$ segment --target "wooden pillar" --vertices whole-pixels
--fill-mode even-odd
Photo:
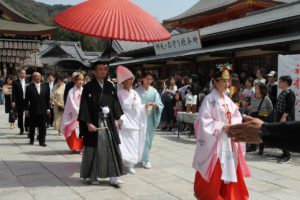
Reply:
[[[240,74],[241,70],[240,67],[236,66],[236,59],[235,54],[231,59],[232,65],[234,69],[234,73]]]

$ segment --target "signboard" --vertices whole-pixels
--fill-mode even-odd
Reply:
[[[190,50],[203,48],[202,47],[200,39],[200,35],[198,31],[192,31],[194,32],[190,32],[182,34],[172,36],[170,39],[162,42],[155,42],[154,45],[156,55],[168,54],[169,53],[180,52]]]
[[[278,60],[278,77],[286,75],[290,75],[293,81],[291,88],[294,92],[296,96],[295,109],[295,120],[299,121],[300,119],[300,54],[296,55],[279,55]]]

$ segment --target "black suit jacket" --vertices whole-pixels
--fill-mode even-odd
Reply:
[[[16,109],[19,110],[24,110],[25,106],[25,100],[23,96],[23,91],[20,79],[18,79],[14,81],[12,85],[12,102],[15,102],[16,106]],[[25,79],[25,84],[27,85],[28,83]]]
[[[278,122],[272,123],[264,123],[263,127],[262,128],[263,133],[262,134],[262,139],[265,144],[269,146],[280,148],[284,148],[288,150],[289,151],[300,152],[300,147],[299,143],[300,139],[300,121],[289,121],[291,122],[282,123]]]
[[[33,83],[26,87],[26,110],[28,110],[31,116],[42,115],[47,115],[47,110],[50,109],[50,94],[49,89],[46,85],[41,83],[40,88],[40,95],[38,92],[34,83]]]

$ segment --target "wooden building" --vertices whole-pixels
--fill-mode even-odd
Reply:
[[[48,39],[53,35],[56,29],[55,27],[47,26],[40,24],[34,22],[12,8],[2,0],[0,0],[0,73],[4,75],[8,74],[15,73],[16,69],[23,66],[28,58],[31,58],[33,54],[39,51],[40,45],[41,40]]]
[[[277,60],[278,54],[292,54],[300,52],[300,1],[272,1],[248,1],[244,0],[234,1],[225,0],[213,1],[200,0],[192,9],[196,14],[196,8],[200,9],[198,14],[192,15],[193,20],[198,15],[199,24],[204,24],[205,18],[208,24],[213,22],[202,16],[206,15],[210,16],[214,13],[223,12],[224,8],[228,9],[239,5],[240,9],[249,12],[245,15],[234,19],[222,21],[221,23],[215,23],[197,28],[196,23],[192,23],[196,26],[190,29],[198,32],[201,43],[201,47],[195,49],[179,51],[160,55],[149,52],[148,56],[139,56],[129,55],[135,58],[129,60],[117,62],[111,65],[117,65],[121,64],[137,69],[144,68],[156,70],[160,76],[165,78],[171,75],[175,72],[179,72],[184,75],[197,74],[202,78],[204,82],[208,80],[213,72],[217,63],[218,64],[227,62],[232,64],[237,73],[244,71],[250,74],[254,74],[255,70],[259,67],[263,67],[269,70],[277,69]],[[180,21],[178,16],[172,19],[164,21],[172,26],[176,27],[176,23],[188,24],[190,18],[183,17],[186,15],[178,15],[182,17]],[[271,7],[254,11],[245,6],[245,2],[260,3],[260,5],[267,5]],[[199,7],[200,4],[206,2],[209,6]],[[203,8],[208,9],[203,13]],[[189,28],[189,25],[184,28]]]

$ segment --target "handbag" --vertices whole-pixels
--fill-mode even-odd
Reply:
[[[278,121],[277,117],[278,119],[276,109],[273,109],[271,113],[265,118],[265,122],[277,122]]]
[[[257,111],[253,112],[250,113],[250,115],[251,117],[258,118],[264,121],[266,121],[264,120],[268,117],[266,116],[264,116],[260,115],[260,110],[263,102],[265,98],[265,97],[264,95],[260,103]]]
[[[15,109],[11,109],[11,111],[9,113],[9,123],[14,123],[17,117],[16,112],[16,110]]]

